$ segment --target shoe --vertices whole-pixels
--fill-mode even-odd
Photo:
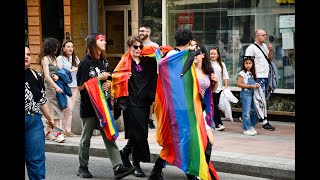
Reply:
[[[225,126],[221,124],[219,124],[217,128],[214,129],[216,130],[221,131],[225,129]]]
[[[50,134],[50,131],[46,133],[45,136],[45,140],[50,140],[51,138],[49,134]]]
[[[124,165],[120,164],[117,170],[114,171],[115,180],[116,179],[120,179],[131,174],[135,171],[136,168],[134,167],[124,167]]]
[[[255,127],[251,127],[251,130],[254,134],[255,136],[257,133],[257,131],[253,128]]]
[[[243,133],[245,135],[254,136],[255,135],[253,131],[249,130],[244,130]]]
[[[80,166],[78,170],[78,171],[77,175],[81,177],[82,178],[92,178],[92,174],[88,171],[88,167],[86,166]]]
[[[64,131],[63,133],[65,136],[72,137],[76,134],[73,133],[68,131]]]
[[[149,123],[148,121],[149,127],[150,129],[154,129],[155,127],[155,126],[152,119],[149,119]]]
[[[120,150],[120,153],[123,165],[126,167],[132,167],[132,165],[129,159],[129,154],[127,154],[122,150]]]
[[[148,180],[163,180],[164,178],[163,179],[163,174],[162,169],[157,168],[154,166],[148,178]]]
[[[58,132],[55,137],[55,142],[61,143],[65,142],[66,138],[65,138],[63,133]]]
[[[262,129],[265,129],[270,131],[274,131],[276,129],[268,123],[267,123],[263,125],[262,124]]]
[[[133,174],[135,177],[145,177],[145,173],[142,171],[140,166],[135,166],[135,170]]]

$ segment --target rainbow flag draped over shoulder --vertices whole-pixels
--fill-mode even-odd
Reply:
[[[131,66],[132,60],[131,56],[129,52],[128,52],[122,56],[121,59],[114,70],[113,74],[112,75],[112,82],[111,91],[114,98],[115,99],[119,97],[126,96],[128,96],[128,83],[129,75],[131,72]],[[141,56],[146,56],[155,58],[157,61],[161,59],[163,53],[165,53],[173,48],[169,46],[164,46],[160,49],[162,50],[156,48],[152,46],[144,46],[141,52]]]
[[[199,94],[200,90],[196,76],[194,64],[190,69],[181,79],[180,75],[183,65],[190,53],[189,51],[185,50],[173,55],[162,59],[158,62],[159,66],[159,70],[155,102],[155,113],[157,120],[157,130],[156,135],[157,141],[163,148],[160,153],[160,157],[183,170],[187,174],[198,176],[202,179],[207,180],[211,180],[209,169],[205,156],[205,151],[207,143],[207,137],[205,125],[202,112],[202,108]]]
[[[96,78],[89,79],[88,81],[84,83],[86,89],[88,93],[93,106],[98,117],[100,122],[100,125],[103,129],[106,135],[108,140],[115,140],[119,136],[118,131],[115,124],[114,119],[111,112],[106,99],[105,93],[103,92],[101,84],[97,76]]]

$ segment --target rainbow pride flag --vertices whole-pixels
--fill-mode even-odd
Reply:
[[[96,78],[92,78],[88,80],[88,81],[84,83],[85,87],[88,92],[90,99],[98,117],[100,122],[100,125],[103,129],[106,135],[108,140],[115,140],[119,136],[118,131],[111,112],[106,99],[105,93],[102,89],[102,86],[97,76]]]
[[[185,62],[190,53],[188,50],[185,50],[173,55],[162,59],[158,62],[159,66],[159,70],[155,102],[155,113],[157,121],[156,140],[163,148],[160,153],[160,157],[183,170],[187,174],[198,176],[202,179],[207,180],[212,180],[209,169],[216,175],[215,170],[210,161],[209,165],[206,161],[205,154],[206,145],[208,140],[202,111],[200,96],[200,89],[196,75],[194,64],[190,69],[183,77],[180,77],[180,73]],[[218,175],[214,178],[219,179]]]
[[[112,74],[112,82],[111,91],[114,98],[115,99],[119,97],[126,96],[128,96],[128,81],[129,75],[131,72],[131,66],[132,60],[131,56],[129,52],[126,52],[121,58],[121,59],[115,68]],[[163,46],[159,49],[156,48],[152,46],[144,46],[141,52],[141,56],[146,56],[155,58],[157,61],[161,59],[163,53],[165,53],[172,49],[174,49],[170,46]]]

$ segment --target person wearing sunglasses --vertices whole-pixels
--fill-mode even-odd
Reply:
[[[144,47],[143,42],[138,36],[129,36],[127,42],[128,52],[124,55],[115,69],[113,81],[118,81],[117,76],[118,66],[121,66],[122,71],[125,67],[123,63],[128,64],[127,70],[130,72],[129,79],[120,87],[122,90],[127,86],[127,92],[126,107],[123,111],[124,128],[125,134],[125,139],[128,139],[127,145],[120,151],[123,163],[127,167],[133,166],[129,160],[129,156],[132,152],[133,164],[135,168],[133,175],[137,177],[144,177],[145,175],[140,166],[140,162],[150,162],[150,151],[148,141],[148,127],[150,106],[154,100],[155,91],[157,72],[157,64],[155,58],[146,56],[140,56],[141,51]]]
[[[247,47],[246,51],[245,52],[245,56],[254,56],[255,68],[257,80],[256,80],[258,84],[259,82],[266,98],[266,87],[268,82],[269,70],[269,61],[271,62],[273,59],[273,55],[272,44],[266,44],[267,36],[265,30],[261,29],[257,29],[254,34],[255,42]],[[273,131],[276,129],[269,122],[266,118],[264,119],[259,119],[259,121],[263,123],[262,128],[268,130]],[[266,59],[265,55],[266,55],[268,59]],[[260,48],[256,47],[259,46]]]

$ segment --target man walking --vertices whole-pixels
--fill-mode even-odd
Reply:
[[[255,67],[257,80],[256,82],[261,84],[261,87],[264,93],[264,97],[266,94],[266,86],[268,82],[269,65],[268,60],[272,61],[273,57],[272,44],[270,44],[266,45],[267,34],[266,34],[265,30],[261,29],[257,29],[255,32],[255,42],[249,46],[248,47],[245,52],[245,56],[254,56]],[[274,131],[275,129],[274,127],[270,125],[267,119],[266,118],[262,120],[263,126],[262,124],[262,128],[267,130]],[[265,56],[265,54],[268,58],[267,60]],[[260,48],[257,47],[259,46]]]
[[[152,46],[156,48],[160,48],[160,46],[156,43],[152,41],[151,40],[150,38],[151,30],[150,26],[146,24],[141,24],[139,28],[139,38],[143,41],[143,45],[146,46]],[[152,116],[154,107],[154,101],[150,106],[149,120],[148,124],[150,129],[154,129],[155,127],[154,123],[153,122]]]

